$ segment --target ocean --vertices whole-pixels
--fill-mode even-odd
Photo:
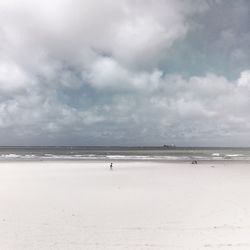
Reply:
[[[58,147],[0,147],[0,160],[6,160],[10,161],[15,160],[155,160],[162,161],[160,160],[169,161],[189,161],[193,160],[202,161],[208,160],[219,161],[225,160],[230,161],[238,160],[239,161],[250,160],[250,148],[220,148],[212,147],[208,148],[196,147],[178,147],[174,148],[154,147],[84,147],[60,146]]]

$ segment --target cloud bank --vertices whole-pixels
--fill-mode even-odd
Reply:
[[[250,66],[247,54],[249,50],[250,34],[247,26],[249,6],[248,1],[241,1],[237,6],[233,1],[169,0],[135,0],[105,0],[101,2],[96,0],[57,0],[53,1],[3,0],[0,4],[0,133],[2,145],[159,145],[167,143],[175,143],[179,145],[208,145],[231,146],[248,145],[246,139],[250,132],[249,98],[250,84]],[[233,22],[224,22],[224,16],[220,13],[225,13]],[[237,39],[241,34],[244,41]],[[213,14],[219,20],[215,23]]]

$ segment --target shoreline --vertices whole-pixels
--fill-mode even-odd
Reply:
[[[38,158],[34,159],[30,158],[14,158],[12,159],[0,159],[0,163],[3,162],[54,162],[103,162],[109,162],[113,161],[120,162],[152,162],[159,163],[163,162],[168,163],[190,163],[194,160],[197,160],[198,164],[201,163],[205,163],[209,162],[220,163],[220,162],[225,163],[250,163],[250,159],[210,159],[199,159],[195,158],[188,160],[179,159],[181,160],[158,159],[111,159],[113,158],[107,159],[90,159],[92,158],[86,159],[80,159],[76,158],[76,159],[72,158],[68,159],[58,158],[42,158],[38,159]]]

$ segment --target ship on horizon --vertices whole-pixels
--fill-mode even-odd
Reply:
[[[176,148],[176,145],[174,144],[169,144],[171,145],[167,144],[164,144],[163,147],[169,149]]]

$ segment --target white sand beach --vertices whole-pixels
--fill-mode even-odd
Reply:
[[[221,162],[213,163],[208,162],[195,165],[187,163],[140,162],[114,162],[114,171],[109,171],[109,163],[105,162],[56,161],[52,162],[44,161],[40,162],[0,162],[0,249],[8,250],[35,249],[66,249],[121,250],[126,249],[137,250],[160,249],[250,249],[250,165],[246,163]]]

